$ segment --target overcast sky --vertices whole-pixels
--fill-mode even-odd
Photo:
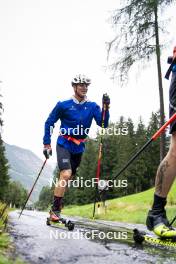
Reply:
[[[151,112],[159,110],[157,74],[155,60],[147,70],[140,69],[140,77],[136,81],[137,72],[132,76],[128,86],[122,88],[111,81],[109,73],[105,72],[103,66],[106,66],[106,55],[105,42],[113,39],[114,33],[111,27],[107,22],[111,11],[119,6],[119,0],[66,0],[62,1],[58,0],[0,0],[0,79],[2,82],[0,85],[0,91],[3,96],[4,111],[3,118],[4,122],[3,133],[3,138],[5,142],[29,149],[36,153],[41,158],[43,158],[42,153],[43,148],[42,143],[44,122],[52,109],[59,100],[69,98],[73,93],[70,83],[73,76],[78,73],[84,73],[92,79],[92,85],[89,87],[88,98],[101,104],[102,93],[107,92],[111,98],[111,107],[110,112],[112,121],[118,120],[120,115],[131,118],[136,122],[141,114],[145,123],[149,119]],[[166,17],[171,18],[171,22],[167,29],[168,31],[166,40],[167,46],[161,56],[163,73],[163,76],[168,66],[166,62],[168,55],[172,55],[172,49],[175,44],[176,24],[175,11],[175,7],[167,9]],[[165,100],[167,117],[168,117],[168,90],[169,82],[163,79]],[[51,146],[55,149],[55,143],[58,131],[56,126]],[[94,123],[92,133],[97,129]]]

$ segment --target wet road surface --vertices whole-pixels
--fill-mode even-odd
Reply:
[[[73,231],[69,231],[64,228],[56,228],[46,225],[46,219],[48,214],[43,212],[29,211],[25,210],[19,220],[18,217],[20,212],[14,211],[10,213],[9,226],[9,231],[11,234],[18,254],[23,259],[29,263],[73,264],[113,264],[122,263],[126,264],[137,263],[159,263],[157,264],[166,263],[171,264],[176,262],[176,253],[175,249],[158,248],[153,246],[149,246],[145,245],[140,247],[135,245],[132,239],[132,233],[130,230],[137,226],[141,230],[145,230],[144,225],[137,225],[125,224],[108,221],[102,221],[98,220],[94,221],[84,221],[80,218],[72,218],[72,220],[76,220],[78,222]]]

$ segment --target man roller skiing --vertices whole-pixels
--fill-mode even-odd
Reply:
[[[86,96],[88,90],[88,86],[92,83],[90,79],[83,75],[78,75],[72,80],[71,84],[74,90],[74,95],[70,99],[63,101],[59,101],[53,109],[45,123],[45,131],[43,140],[44,148],[43,153],[47,159],[52,154],[51,143],[51,137],[52,131],[56,122],[60,119],[61,123],[60,129],[60,133],[57,140],[56,150],[57,154],[57,160],[59,171],[58,179],[59,179],[57,186],[55,186],[54,193],[53,203],[51,207],[50,214],[50,220],[55,222],[59,221],[65,191],[68,180],[72,179],[76,172],[76,170],[80,164],[83,153],[85,149],[85,141],[93,119],[95,119],[98,126],[102,126],[102,112],[99,106],[94,102],[89,101]],[[109,117],[109,109],[110,99],[108,95],[104,93],[103,98],[103,104],[105,112],[105,116],[104,125],[105,129],[108,125]]]
[[[176,232],[169,224],[166,214],[165,207],[168,193],[174,181],[176,174],[176,121],[170,125],[171,141],[169,150],[165,158],[163,159],[158,168],[155,181],[155,189],[154,200],[152,208],[148,213],[146,224],[149,230],[153,230],[156,235],[165,238],[169,238],[176,237]],[[172,76],[169,93],[169,99],[170,103],[169,106],[170,118],[176,111],[176,65],[173,65],[172,70]],[[176,58],[176,47],[174,47],[173,54],[173,59]]]

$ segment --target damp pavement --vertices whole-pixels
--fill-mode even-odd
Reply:
[[[145,230],[145,226],[141,225],[134,225],[130,224],[99,220],[91,221],[87,219],[73,217],[71,220],[76,222],[75,227],[73,231],[69,231],[62,226],[58,228],[45,225],[48,214],[44,212],[32,211],[25,210],[19,220],[19,211],[11,211],[9,218],[9,231],[12,237],[16,250],[16,254],[28,263],[45,264],[45,263],[58,264],[115,264],[119,263],[123,264],[148,263],[146,264],[154,263],[158,264],[165,263],[171,264],[176,262],[176,254],[175,249],[171,248],[156,247],[149,245],[135,245],[132,236],[132,230],[136,227],[141,230]]]

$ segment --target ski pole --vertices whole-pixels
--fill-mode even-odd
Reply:
[[[169,226],[173,226],[171,225],[175,222],[176,218],[176,215],[171,221],[169,224]]]
[[[23,210],[24,210],[27,203],[29,199],[36,184],[42,171],[45,166],[47,160],[46,158],[43,164],[37,177],[30,191],[26,200],[20,213],[19,218],[21,217]]]
[[[128,167],[141,153],[149,146],[151,142],[156,140],[164,131],[167,126],[173,122],[176,118],[176,113],[174,114],[173,114],[171,118],[161,127],[160,128],[144,145],[143,146],[135,155],[130,158],[130,159],[126,164],[112,179],[113,180],[115,180],[121,173],[125,171]],[[106,187],[105,188],[99,193],[103,192],[103,191]]]
[[[99,147],[98,156],[97,168],[96,173],[96,182],[95,197],[94,203],[93,214],[93,218],[94,220],[95,212],[96,202],[98,190],[98,184],[100,177],[101,165],[102,151],[103,143],[103,139],[102,134],[101,134]],[[105,113],[106,109],[106,105],[104,103],[103,108],[102,118],[101,133],[103,129],[104,129]]]

